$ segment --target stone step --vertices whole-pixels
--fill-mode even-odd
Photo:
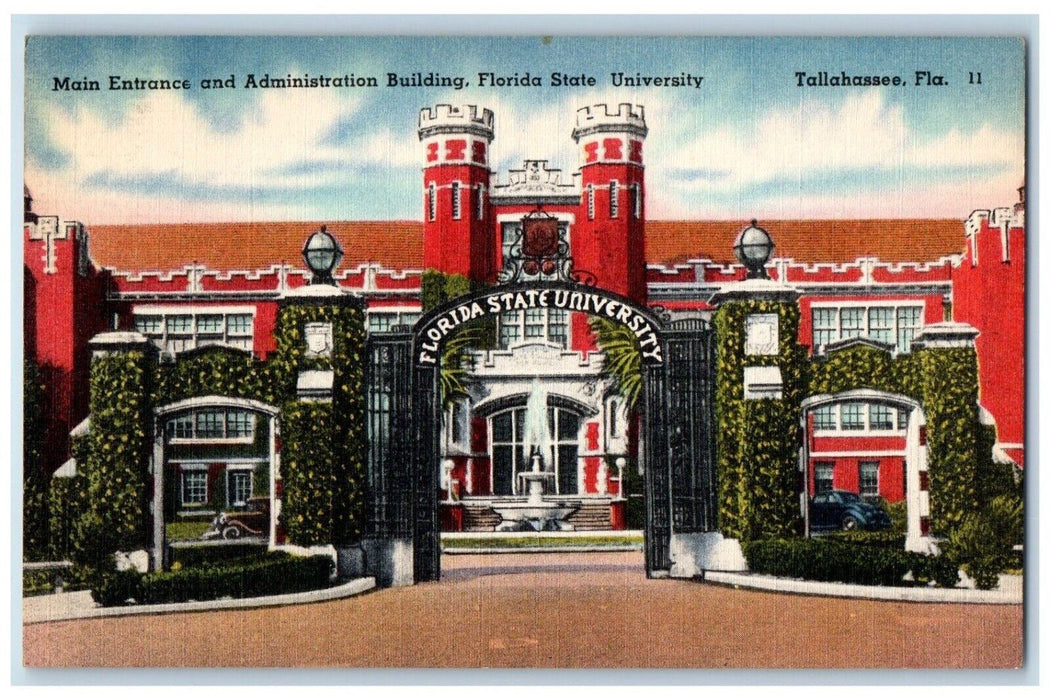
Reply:
[[[565,520],[577,530],[612,530],[609,502],[601,502],[593,503],[583,502],[577,511]],[[463,530],[469,532],[493,531],[501,521],[500,517],[488,504],[477,504],[463,503]]]

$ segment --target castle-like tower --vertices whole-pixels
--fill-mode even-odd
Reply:
[[[25,187],[23,240],[24,254],[25,327],[24,346],[25,356],[37,365],[43,385],[46,417],[43,440],[45,469],[53,472],[68,456],[70,430],[88,414],[88,373],[90,362],[89,338],[106,329],[105,278],[95,270],[89,257],[87,232],[80,223],[60,220],[58,216],[41,216],[32,211],[32,196]]]
[[[433,109],[425,108],[420,111],[418,133],[423,149],[424,167],[423,172],[424,266],[447,273],[461,274],[475,280],[485,280],[491,276],[497,262],[491,223],[489,149],[494,136],[492,111],[471,105],[459,106],[440,104]]]
[[[572,245],[576,268],[596,274],[598,286],[626,296],[642,304],[646,302],[644,239],[644,172],[642,148],[647,131],[643,107],[624,103],[614,108],[601,104],[579,109],[572,136],[579,146],[581,181],[581,204]]]

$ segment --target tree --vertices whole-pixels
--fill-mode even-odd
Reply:
[[[33,361],[27,359],[24,363],[23,379],[23,559],[28,560],[47,559],[49,535],[48,485],[49,479],[43,468],[44,400],[44,387],[39,369]]]
[[[615,391],[624,399],[626,409],[629,413],[634,410],[641,392],[642,384],[641,353],[635,336],[626,326],[603,317],[592,316],[587,320],[599,348],[605,355],[603,373],[613,381]]]

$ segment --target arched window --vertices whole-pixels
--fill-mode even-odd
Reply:
[[[493,495],[517,495],[523,492],[517,475],[532,468],[531,461],[524,451],[525,419],[526,409],[522,406],[495,413],[490,418],[492,485]],[[547,463],[543,470],[556,473],[551,486],[561,495],[574,495],[579,492],[578,469],[578,435],[580,418],[578,413],[563,407],[548,407],[548,416],[551,438],[553,465]]]

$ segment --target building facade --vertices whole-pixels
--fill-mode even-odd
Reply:
[[[334,279],[344,291],[364,299],[370,333],[413,325],[425,312],[428,278],[495,284],[522,244],[524,222],[543,218],[555,245],[564,246],[575,274],[672,319],[711,319],[714,293],[746,276],[732,254],[733,239],[747,222],[647,221],[644,150],[649,127],[640,105],[596,105],[579,110],[571,134],[579,153],[570,175],[538,158],[500,175],[490,168],[499,130],[493,112],[474,106],[439,105],[421,110],[415,135],[421,144],[421,221],[324,222],[346,253]],[[90,338],[103,331],[138,332],[155,346],[163,363],[179,363],[213,345],[231,346],[263,361],[273,354],[279,299],[310,282],[299,251],[321,222],[93,226],[36,214],[25,191],[25,351],[43,369],[48,403],[46,470],[76,470],[68,448],[70,432],[86,429]],[[908,354],[922,331],[953,320],[969,323],[980,332],[977,341],[983,421],[996,427],[996,459],[1024,466],[1024,188],[1018,206],[975,212],[966,220],[763,221],[778,247],[766,270],[770,278],[798,290],[801,319],[797,340],[815,358],[861,342],[895,357]],[[490,529],[500,522],[490,504],[524,496],[520,473],[530,468],[524,432],[525,408],[538,381],[547,395],[550,448],[544,464],[554,475],[548,490],[580,506],[570,520],[578,528],[625,527],[625,498],[640,467],[637,421],[613,387],[585,313],[546,308],[503,312],[489,347],[471,349],[464,391],[446,410],[442,443],[442,524],[449,529]],[[168,517],[204,517],[280,491],[280,435],[271,408],[216,395],[158,409]],[[909,405],[893,396],[847,393],[823,398],[801,416],[808,493],[839,489],[896,502],[906,498]],[[551,278],[559,273],[552,263],[512,270],[518,280]]]

